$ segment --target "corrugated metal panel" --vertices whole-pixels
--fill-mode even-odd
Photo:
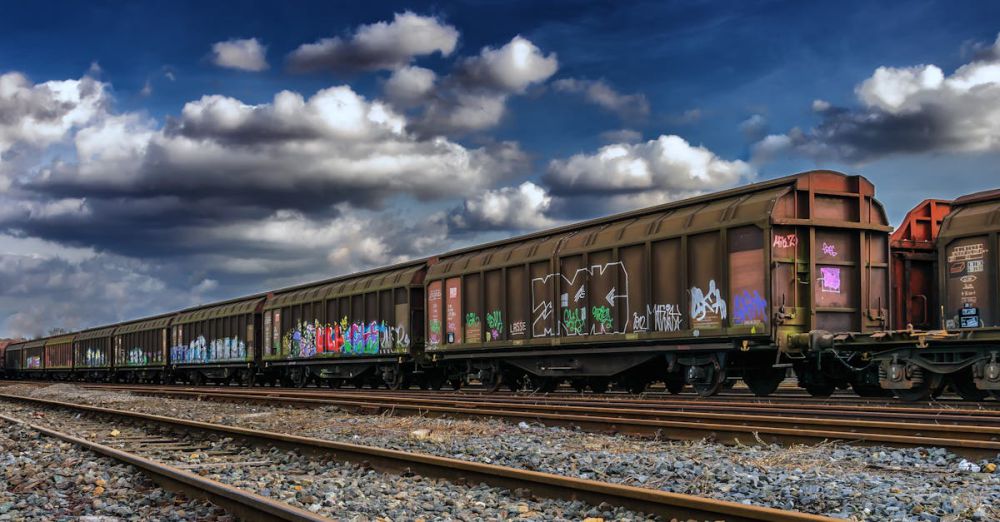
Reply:
[[[45,341],[45,346],[48,346],[64,344],[71,344],[76,336],[76,334],[72,334],[70,335],[66,335],[49,339]]]
[[[422,281],[422,276],[425,264],[421,263],[406,267],[374,272],[359,276],[345,278],[333,282],[317,283],[316,285],[283,294],[276,295],[266,303],[265,309],[273,309],[303,303],[320,301],[341,296],[411,285],[419,285]]]
[[[952,205],[952,212],[945,218],[938,236],[943,239],[974,234],[980,234],[995,231],[1000,231],[1000,189],[961,197],[955,200]]]
[[[212,306],[192,311],[179,314],[173,324],[185,324],[193,322],[211,319],[241,315],[255,312],[258,306],[264,299],[264,297],[256,297],[249,299],[217,306]]]
[[[9,352],[18,351],[24,348],[26,343],[22,342],[20,343],[12,343],[7,346],[6,350],[9,354]]]
[[[44,347],[46,341],[43,339],[37,340],[27,342],[22,345],[22,349],[30,349],[35,348]]]
[[[111,336],[119,326],[109,326],[111,327],[106,327],[82,332],[77,335],[75,340],[76,342]]]
[[[174,316],[168,316],[159,318],[131,323],[123,325],[116,329],[114,333],[115,335],[119,335],[153,329],[164,328],[168,327]]]

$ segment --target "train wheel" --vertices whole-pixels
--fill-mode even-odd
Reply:
[[[768,396],[776,391],[786,376],[786,372],[784,368],[768,368],[755,368],[745,371],[742,379],[746,385],[755,396],[762,397]]]
[[[405,374],[402,370],[402,368],[397,367],[393,367],[382,373],[385,385],[389,389],[395,391],[409,387]]]
[[[865,384],[851,383],[851,388],[858,396],[872,398],[893,396],[891,392],[883,389],[877,385],[869,384]]]
[[[599,394],[602,394],[608,391],[610,384],[610,380],[605,377],[595,377],[588,379],[588,384],[592,392]]]
[[[449,383],[454,390],[460,390],[462,387],[463,383],[462,379],[452,379],[448,381],[450,382]]]
[[[834,384],[809,384],[803,387],[811,397],[826,398],[832,395],[836,388]]]
[[[942,388],[943,376],[939,374],[929,373],[920,383],[909,389],[897,389],[893,390],[894,395],[901,400],[908,402],[913,402],[931,399]]]
[[[725,386],[727,379],[726,373],[719,362],[717,358],[713,357],[710,363],[693,366],[689,366],[687,370],[687,381],[691,383],[696,392],[699,396],[706,397],[712,396],[718,393]]]
[[[951,385],[957,394],[961,396],[963,400],[972,401],[981,401],[987,398],[989,395],[988,391],[978,389],[975,385],[971,369],[971,366],[951,375],[949,379]]]

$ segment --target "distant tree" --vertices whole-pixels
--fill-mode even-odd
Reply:
[[[70,332],[67,329],[59,327],[55,327],[55,328],[50,329],[46,336],[48,337],[52,336],[66,334]]]

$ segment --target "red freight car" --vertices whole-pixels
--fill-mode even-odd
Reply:
[[[904,330],[908,328],[925,329],[940,328],[939,306],[936,289],[937,283],[937,264],[936,241],[942,222],[951,210],[951,202],[937,199],[926,199],[909,212],[890,238],[893,280],[893,329]]]

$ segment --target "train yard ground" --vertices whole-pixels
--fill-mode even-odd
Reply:
[[[435,456],[464,462],[541,473],[652,492],[678,493],[707,501],[723,501],[775,509],[792,518],[798,513],[857,520],[1000,520],[1000,450],[988,444],[997,444],[1000,403],[963,403],[946,398],[936,403],[904,405],[879,399],[811,399],[789,390],[766,400],[753,399],[737,391],[708,400],[655,394],[639,397],[625,395],[583,396],[564,392],[541,396],[507,394],[484,395],[473,390],[437,393],[413,391],[390,398],[377,390],[276,389],[94,386],[10,383],[0,389],[0,393],[216,424],[262,432],[283,433],[322,443],[337,443]],[[223,464],[198,469],[212,479],[237,485],[307,511],[338,519],[516,519],[648,519],[652,514],[613,503],[570,504],[543,496],[517,495],[518,487],[469,489],[472,480],[455,484],[435,478],[399,483],[408,479],[302,455],[273,459],[259,449],[227,449],[243,462],[269,462],[242,466]],[[845,424],[839,435],[806,441],[765,434],[766,421],[776,425],[784,418],[790,430],[807,431],[806,422],[826,421],[883,423],[870,429],[872,435],[888,423],[914,426],[906,442],[868,440]],[[667,423],[672,416],[703,426],[690,428],[692,436],[679,436],[680,426],[670,430],[671,440],[653,430],[641,433],[547,418],[557,406],[563,415],[611,417],[613,409],[619,421],[642,419],[633,410],[650,412],[646,419]],[[94,413],[59,413],[46,404],[3,399],[2,413],[30,417],[39,411],[47,420],[82,416],[94,423]],[[428,495],[426,502],[375,494],[353,479],[370,474],[375,483]],[[189,448],[170,462],[191,465],[190,454],[223,440],[217,435],[198,441],[184,439]],[[980,448],[941,447],[942,434],[955,441],[961,433],[976,434]],[[706,424],[721,425],[726,422],[751,428],[734,437],[704,429]],[[415,405],[428,410],[434,407],[479,410],[482,415],[406,410]],[[481,494],[479,503],[447,503],[448,496],[464,486],[460,497]],[[737,515],[702,512],[693,519],[736,520]],[[689,518],[690,512],[673,514],[661,505],[660,519]],[[545,491],[524,482],[524,490]],[[366,500],[345,507],[348,498]]]

